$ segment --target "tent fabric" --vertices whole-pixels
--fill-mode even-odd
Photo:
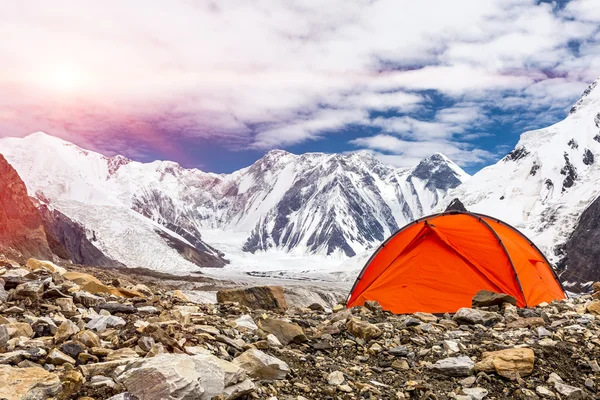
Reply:
[[[565,293],[548,261],[535,245],[516,229],[503,222],[488,216],[466,212],[453,211],[422,218],[402,228],[381,245],[364,267],[351,292],[347,304],[348,308],[364,304],[368,300],[377,300],[384,309],[398,314],[419,312],[443,313],[456,311],[462,307],[470,307],[472,298],[480,290],[488,290],[511,295],[516,298],[518,307],[532,307],[544,302],[565,298]]]

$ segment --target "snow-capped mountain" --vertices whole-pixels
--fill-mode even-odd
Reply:
[[[148,163],[135,162],[121,156],[107,157],[43,133],[36,133],[23,138],[0,139],[0,151],[15,167],[27,185],[30,194],[39,198],[86,228],[89,236],[106,255],[129,266],[142,266],[162,270],[191,270],[199,266],[222,266],[225,262],[220,252],[203,241],[201,231],[208,229],[245,235],[244,251],[252,252],[274,249],[300,255],[310,254],[351,256],[383,240],[400,226],[431,211],[451,188],[457,186],[469,176],[443,155],[435,154],[411,169],[398,169],[385,165],[366,152],[347,154],[310,153],[298,155],[279,150],[271,151],[251,166],[229,174],[216,174],[183,168],[175,162],[159,161]]]
[[[567,248],[578,248],[574,245],[565,247],[577,227],[580,216],[600,195],[600,78],[589,87],[564,120],[547,128],[523,133],[514,150],[496,164],[482,169],[466,182],[451,192],[438,209],[442,210],[451,199],[459,198],[469,210],[492,215],[512,224],[526,233],[545,253],[554,262],[558,262],[563,271],[561,276],[565,281],[582,283],[588,280],[600,280],[600,268],[596,267],[597,259],[568,253]],[[578,251],[593,254],[595,245]]]
[[[199,235],[188,241],[185,228],[179,228],[183,234],[178,234],[164,225],[147,218],[131,209],[131,205],[122,193],[127,186],[115,179],[120,169],[129,164],[129,160],[119,156],[110,158],[81,148],[63,140],[41,133],[36,133],[23,138],[5,138],[0,141],[0,151],[15,168],[25,183],[29,194],[37,198],[48,207],[55,209],[85,228],[88,239],[107,256],[128,266],[149,268],[166,271],[192,271],[200,266],[211,267],[222,267],[226,262],[219,252],[202,241]]]

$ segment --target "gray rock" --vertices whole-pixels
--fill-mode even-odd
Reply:
[[[143,351],[148,352],[151,350],[152,346],[154,346],[155,342],[153,338],[146,336],[142,336],[144,337],[139,338],[137,342],[138,345]]]
[[[241,316],[235,320],[236,325],[237,324],[238,328],[244,328],[249,330],[254,331],[258,329],[258,327],[250,315],[243,315]]]
[[[459,357],[452,357],[439,360],[430,367],[435,371],[445,375],[457,377],[468,376],[473,373],[475,363],[467,356],[463,356]]]
[[[42,282],[38,281],[31,281],[18,285],[13,293],[13,297],[16,299],[27,298],[34,300],[38,300],[42,297],[44,287]]]
[[[490,326],[502,320],[502,317],[498,313],[485,311],[476,309],[466,308],[460,308],[455,314],[453,318],[456,322],[464,324],[480,324]]]
[[[483,400],[489,394],[488,390],[478,387],[474,387],[476,388],[463,388],[462,391],[472,400]]]
[[[95,330],[99,332],[106,330],[108,328],[123,326],[127,323],[123,318],[116,316],[108,315],[110,316],[99,315],[93,317],[86,325],[86,329]]]
[[[74,299],[77,303],[81,304],[86,307],[92,307],[105,302],[105,299],[103,298],[84,291],[80,291],[75,294]]]
[[[565,399],[572,400],[582,400],[586,398],[585,392],[581,389],[563,383],[557,382],[554,386],[557,392],[561,394]]]

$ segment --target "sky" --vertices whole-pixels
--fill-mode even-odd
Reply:
[[[559,122],[589,84],[600,76],[600,5],[598,0],[547,1],[531,0],[309,0],[129,1],[3,0],[0,9],[0,136],[22,136],[41,130],[107,155],[121,154],[139,161],[166,159],[208,171],[230,172],[250,164],[272,149],[284,149],[294,153],[369,151],[389,165],[409,167],[435,152],[444,153],[471,174],[499,159],[514,147],[522,132]]]

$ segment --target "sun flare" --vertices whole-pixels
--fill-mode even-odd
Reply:
[[[81,89],[81,88],[85,82],[85,75],[81,68],[74,65],[59,65],[49,70],[47,78],[47,84],[50,88],[59,92],[68,93],[75,92]]]

